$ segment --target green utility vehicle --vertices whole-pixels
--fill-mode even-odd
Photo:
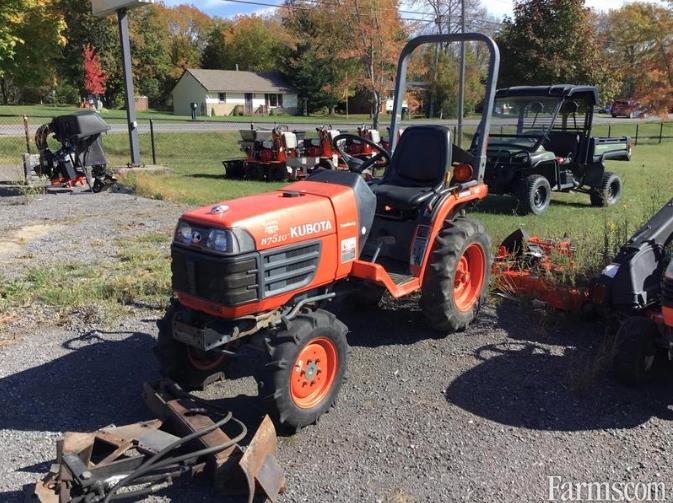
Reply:
[[[581,192],[589,195],[592,206],[611,206],[620,198],[623,184],[618,175],[605,170],[604,160],[631,160],[631,142],[629,137],[608,138],[592,136],[593,116],[594,107],[598,101],[598,93],[594,86],[567,85],[514,87],[497,90],[494,104],[485,180],[489,187],[489,194],[513,194],[518,200],[518,213],[542,214],[550,204],[552,191],[565,192]]]

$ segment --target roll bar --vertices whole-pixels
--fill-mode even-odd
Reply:
[[[396,82],[394,103],[390,131],[391,151],[394,151],[398,141],[397,136],[406,86],[406,79],[408,59],[412,52],[421,45],[439,43],[472,42],[483,42],[489,50],[490,54],[486,87],[486,92],[482,117],[476,132],[476,142],[473,153],[478,161],[477,178],[480,182],[483,178],[487,157],[486,153],[487,143],[498,77],[500,62],[500,53],[497,45],[491,37],[480,33],[459,33],[457,34],[443,34],[425,35],[413,38],[403,48],[399,58]]]

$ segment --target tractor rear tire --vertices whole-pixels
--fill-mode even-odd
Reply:
[[[615,173],[606,171],[603,176],[600,186],[593,189],[590,194],[591,205],[595,207],[607,207],[616,203],[621,196],[622,190],[622,182],[619,176]]]
[[[551,187],[549,182],[544,176],[535,174],[526,177],[516,191],[515,196],[518,201],[517,212],[521,215],[531,214],[539,215],[545,212],[551,202]]]
[[[439,233],[433,246],[422,286],[420,306],[429,325],[434,329],[445,333],[465,330],[477,315],[487,295],[492,263],[491,241],[482,223],[474,219],[459,217],[452,221],[445,222],[445,226]]]
[[[349,349],[346,337],[348,329],[332,313],[319,309],[313,312],[301,314],[290,321],[287,328],[270,337],[269,346],[269,362],[257,377],[259,395],[267,403],[269,412],[281,431],[294,433],[304,426],[316,423],[319,417],[332,407],[340,390],[346,372]]]
[[[160,364],[160,373],[176,382],[183,388],[187,390],[199,390],[216,381],[224,378],[223,366],[224,362],[224,356],[217,354],[204,353],[173,338],[172,327],[173,318],[180,308],[179,303],[175,300],[162,318],[156,323],[159,330],[157,343],[154,349],[154,353]]]
[[[639,316],[633,316],[625,320],[621,325],[615,336],[615,346],[613,364],[615,374],[619,382],[629,387],[638,387],[644,384],[652,377],[654,365],[657,357],[658,349],[655,341],[658,335],[658,330],[655,323],[650,319]]]

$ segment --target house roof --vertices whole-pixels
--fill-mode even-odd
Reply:
[[[245,71],[223,70],[193,69],[187,69],[186,72],[191,74],[207,91],[220,92],[236,91],[245,92],[292,92],[294,91],[279,73],[273,72],[260,73]]]

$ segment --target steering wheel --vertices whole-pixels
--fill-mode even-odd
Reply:
[[[348,166],[349,170],[360,174],[364,172],[369,168],[381,160],[385,160],[384,167],[390,163],[390,153],[380,145],[358,135],[349,133],[343,133],[336,136],[333,140],[333,146]],[[348,139],[363,143],[368,145],[377,151],[375,155],[365,160],[354,157],[345,152],[342,144]]]

